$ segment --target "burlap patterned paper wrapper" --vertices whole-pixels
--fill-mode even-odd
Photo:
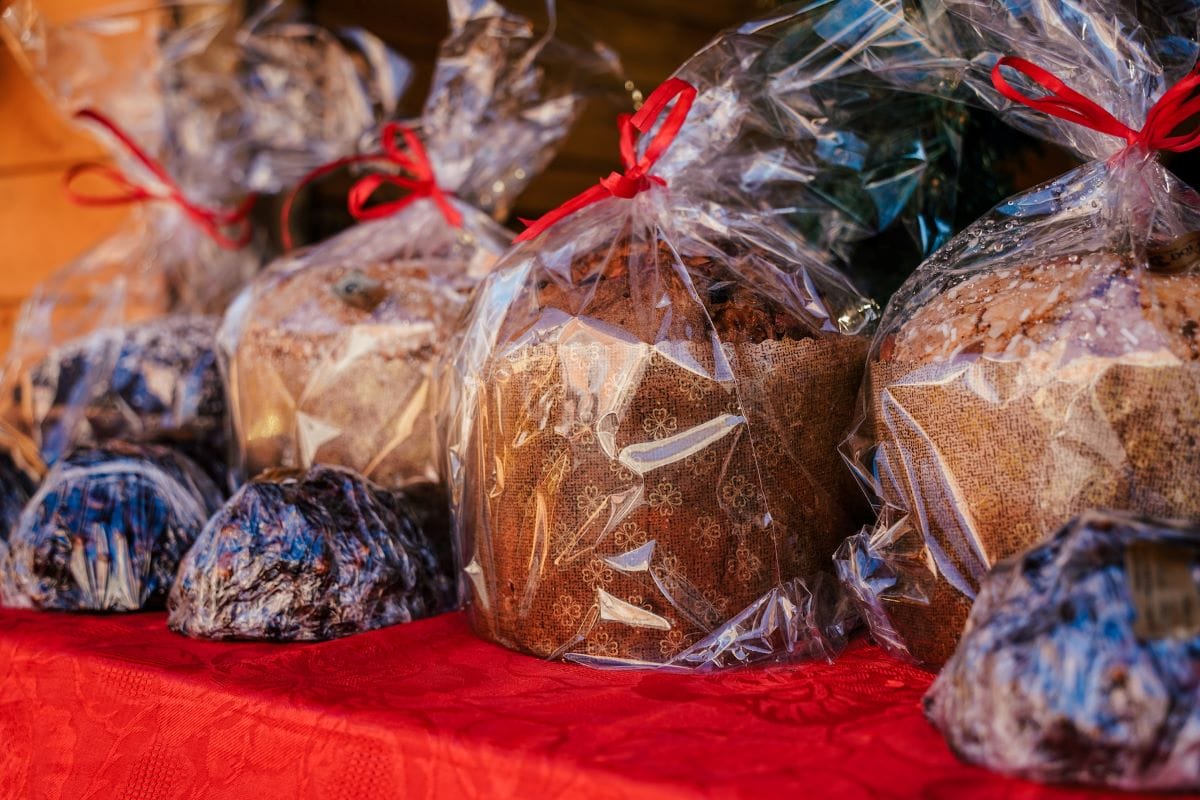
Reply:
[[[682,344],[671,359],[649,345],[617,341],[598,331],[555,343],[526,346],[495,358],[487,369],[471,444],[476,468],[467,478],[473,514],[464,521],[476,549],[467,570],[473,591],[472,620],[482,636],[537,655],[667,663],[717,630],[727,620],[788,579],[827,568],[829,557],[849,524],[842,484],[828,478],[838,470],[836,444],[847,424],[866,347],[866,338],[845,336],[724,346],[736,379],[716,382],[684,362],[703,363],[699,345]]]

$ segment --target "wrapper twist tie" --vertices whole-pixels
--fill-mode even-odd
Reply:
[[[188,217],[220,246],[229,249],[239,249],[249,243],[253,232],[249,216],[258,197],[251,193],[234,209],[206,206],[190,200],[164,167],[143,149],[123,130],[105,115],[93,109],[82,109],[73,116],[77,119],[92,122],[104,128],[158,180],[160,188],[150,188],[134,181],[116,167],[98,162],[86,162],[77,164],[68,169],[63,180],[65,190],[69,199],[81,206],[112,206],[155,201],[167,201],[175,203]],[[86,174],[93,174],[108,180],[118,188],[113,194],[89,194],[81,192],[74,187],[74,181]]]
[[[455,228],[462,227],[462,215],[449,201],[450,194],[439,186],[427,154],[416,132],[401,123],[392,122],[384,126],[381,133],[382,152],[349,156],[337,159],[312,170],[300,180],[286,199],[281,212],[281,231],[283,247],[288,251],[293,248],[290,226],[290,217],[295,198],[301,190],[311,182],[346,166],[367,163],[389,163],[398,167],[403,174],[372,173],[354,182],[347,196],[348,211],[355,220],[362,221],[377,219],[392,215],[419,199],[430,198],[438,207],[448,224]],[[382,185],[392,185],[408,191],[406,195],[398,199],[368,206],[371,197]]]
[[[991,71],[992,84],[1005,98],[1042,112],[1112,136],[1125,139],[1129,147],[1139,146],[1151,151],[1184,152],[1200,146],[1200,128],[1185,133],[1174,134],[1179,127],[1200,112],[1200,95],[1194,95],[1200,84],[1200,66],[1168,89],[1151,108],[1141,129],[1136,131],[1122,123],[1106,110],[1090,99],[1072,89],[1053,73],[1022,58],[1007,56],[999,59]],[[1023,74],[1050,94],[1042,97],[1031,97],[1014,88],[1001,73],[1005,66]]]
[[[520,243],[535,238],[561,220],[590,205],[610,197],[631,198],[655,185],[666,186],[666,180],[648,172],[674,140],[683,125],[697,95],[695,87],[680,78],[671,78],[651,93],[635,115],[623,114],[618,116],[621,160],[626,170],[622,173],[612,172],[597,184],[547,213],[535,221],[522,220],[528,227],[513,240]],[[635,132],[645,133],[653,127],[670,102],[678,98],[639,160]]]

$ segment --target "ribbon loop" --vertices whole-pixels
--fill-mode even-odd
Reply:
[[[192,221],[222,247],[232,249],[243,247],[251,240],[252,232],[249,216],[257,199],[253,194],[247,196],[237,207],[230,209],[202,205],[189,199],[163,166],[142,149],[128,134],[103,114],[92,109],[83,109],[75,114],[75,118],[92,122],[104,128],[154,177],[161,187],[157,190],[136,183],[120,170],[112,166],[96,162],[85,162],[72,166],[63,176],[64,190],[72,201],[83,206],[111,206],[154,201],[167,201],[175,203]],[[92,174],[109,182],[117,189],[112,194],[88,194],[75,189],[75,183],[81,176]]]
[[[1053,73],[1024,59],[1008,56],[998,59],[991,72],[992,82],[997,91],[1007,99],[1096,131],[1124,139],[1128,146],[1140,146],[1152,151],[1164,150],[1181,153],[1200,146],[1200,129],[1196,128],[1186,133],[1176,134],[1176,130],[1200,113],[1200,96],[1195,94],[1200,87],[1200,66],[1164,93],[1149,111],[1141,130],[1134,130],[1118,120],[1109,112],[1090,99],[1072,89]],[[1024,75],[1049,93],[1045,96],[1034,98],[1023,93],[1011,85],[1003,75],[1002,67],[1008,67]]]
[[[610,197],[630,199],[655,185],[666,186],[666,181],[659,176],[650,174],[650,170],[676,138],[686,119],[697,95],[695,87],[680,78],[671,78],[653,91],[635,115],[622,114],[618,116],[619,150],[624,172],[614,172],[584,192],[548,212],[536,221],[522,220],[528,227],[513,240],[520,243],[535,238],[561,220],[590,205]],[[648,143],[640,159],[637,156],[637,134],[650,131],[672,100],[676,101],[657,132]]]
[[[281,211],[281,227],[284,250],[291,250],[293,245],[290,229],[290,219],[293,203],[300,190],[316,179],[349,165],[370,163],[395,165],[402,174],[372,173],[354,182],[347,196],[348,213],[357,221],[375,220],[392,215],[419,199],[428,198],[436,204],[448,224],[456,228],[462,228],[462,215],[449,200],[449,195],[437,183],[431,163],[418,135],[409,126],[394,122],[385,125],[381,132],[381,152],[344,157],[318,167],[303,177],[288,195]],[[384,185],[397,186],[408,193],[400,199],[368,206],[371,196]]]

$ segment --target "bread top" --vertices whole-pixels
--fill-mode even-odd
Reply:
[[[316,336],[338,334],[353,326],[379,326],[391,328],[429,329],[427,339],[450,318],[456,317],[464,300],[460,291],[442,277],[453,273],[452,267],[438,262],[425,263],[380,261],[366,264],[310,264],[296,269],[265,274],[253,287],[254,296],[246,312],[246,330],[255,335],[273,337]]]
[[[551,309],[619,328],[649,343],[671,338],[706,341],[711,324],[721,342],[736,344],[788,339],[798,340],[816,337],[813,325],[788,308],[782,298],[786,290],[755,285],[733,267],[739,257],[719,254],[678,255],[662,240],[650,243],[625,239],[591,251],[570,263],[570,277],[544,270],[536,275],[537,282],[527,303],[514,303],[501,332],[501,341],[527,325],[521,324]]]
[[[960,357],[1024,358],[1057,345],[1069,344],[1080,353],[1112,357],[1135,353],[1168,351],[1183,361],[1200,361],[1200,273],[1158,274],[1135,264],[1131,259],[1108,251],[1070,256],[1005,268],[972,276],[937,295],[881,341],[876,360],[906,363],[937,363]]]

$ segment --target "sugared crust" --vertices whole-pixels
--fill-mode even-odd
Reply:
[[[935,297],[882,343],[878,359],[906,363],[938,362],[961,354],[1021,358],[1059,342],[1074,342],[1094,355],[1111,356],[1167,349],[1182,360],[1200,361],[1200,274],[1161,275],[1135,268],[1129,261],[1111,253],[1093,253],[1008,268],[974,276]]]
[[[752,287],[725,262],[706,256],[681,256],[695,293],[694,297],[681,275],[670,265],[678,260],[674,252],[662,241],[653,247],[645,243],[625,241],[608,248],[600,249],[572,263],[571,284],[564,286],[547,279],[538,286],[537,300],[541,308],[559,309],[573,315],[590,317],[635,333],[648,326],[645,319],[637,317],[651,309],[669,306],[671,314],[680,315],[699,331],[706,325],[700,310],[702,305],[722,341],[728,343],[758,343],[772,340],[813,338],[813,332],[802,320],[760,289]],[[637,272],[653,276],[661,282],[656,285],[639,285],[629,277],[631,265]]]

